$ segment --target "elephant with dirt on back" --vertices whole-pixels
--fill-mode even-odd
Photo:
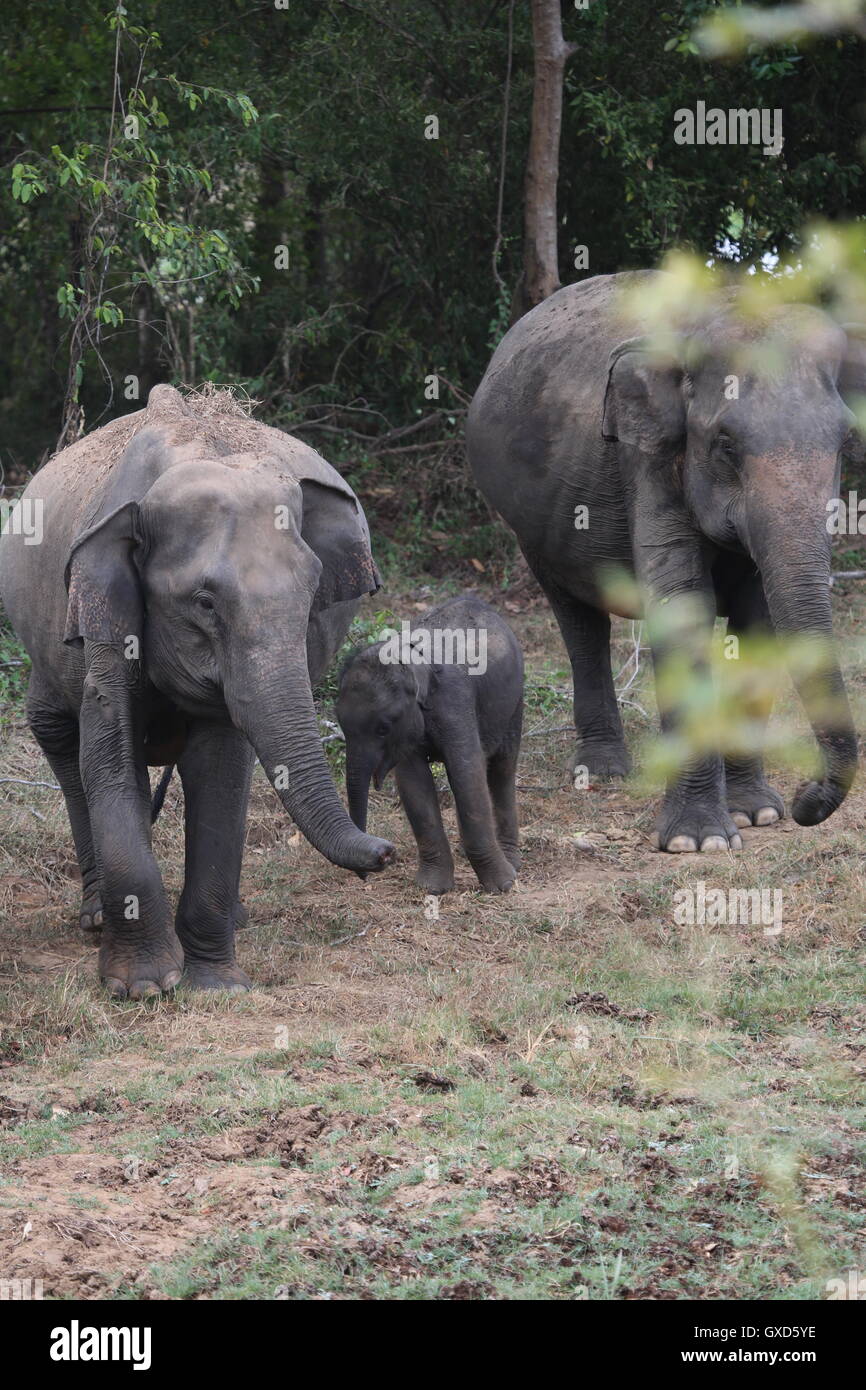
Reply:
[[[649,614],[682,595],[697,600],[703,616],[686,652],[698,667],[715,614],[727,616],[730,633],[772,632],[821,638],[823,667],[794,677],[823,757],[823,773],[798,792],[792,809],[796,822],[813,825],[829,817],[845,798],[856,772],[857,746],[841,673],[831,646],[829,503],[838,491],[842,454],[859,449],[847,400],[866,390],[866,356],[861,330],[846,332],[819,309],[791,304],[749,324],[738,312],[734,291],[720,296],[715,308],[679,340],[677,350],[660,356],[640,314],[624,300],[624,292],[653,287],[662,271],[597,277],[562,289],[522,318],[502,340],[471,405],[467,427],[468,459],[484,496],[515,531],[526,559],[551,603],[571,659],[578,747],[574,765],[599,778],[626,775],[629,764],[610,666],[610,611],[637,617],[633,607],[616,607],[603,575],[614,567],[636,576]],[[658,820],[659,847],[672,852],[741,848],[740,827],[774,823],[785,813],[781,797],[767,785],[760,757],[694,759],[669,785]],[[678,715],[662,709],[663,729],[675,730]],[[586,508],[586,529],[575,527],[577,508]],[[737,393],[726,389],[739,373]]]
[[[335,864],[364,873],[384,868],[394,847],[355,828],[338,798],[323,754],[311,691],[344,637],[361,596],[379,587],[365,517],[351,488],[317,453],[294,438],[249,419],[229,393],[183,397],[170,386],[153,389],[145,410],[119,418],[64,450],[35,476],[24,495],[42,508],[44,538],[38,546],[10,533],[0,542],[0,597],[32,660],[27,719],[64,792],[83,882],[82,927],[102,927],[99,973],[112,995],[137,998],[174,987],[182,978],[196,988],[244,989],[250,982],[235,961],[234,934],[241,912],[238,890],[254,749],[286,808],[312,845]],[[177,761],[185,799],[185,881],[174,921],[151,845],[149,767]]]

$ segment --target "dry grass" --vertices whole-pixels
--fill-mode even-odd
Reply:
[[[821,1293],[826,1278],[863,1263],[863,937],[865,795],[860,786],[826,826],[749,831],[740,857],[661,856],[651,848],[652,800],[623,790],[576,793],[567,786],[569,687],[563,652],[547,608],[525,589],[505,607],[525,647],[529,675],[527,736],[520,770],[524,868],[515,892],[501,899],[478,895],[470,866],[458,857],[457,888],[431,922],[413,882],[414,846],[393,794],[373,798],[372,827],[399,845],[397,869],[365,885],[322,860],[294,833],[261,775],[253,787],[242,893],[251,914],[238,954],[257,987],[243,999],[183,994],[149,1004],[111,1003],[98,992],[93,951],[77,937],[75,865],[58,795],[44,788],[0,786],[0,982],[4,1020],[0,1044],[0,1260],[4,1277],[38,1276],[51,1296],[241,1297],[782,1298]],[[677,927],[672,893],[701,878],[717,887],[781,886],[785,929],[777,936],[752,926]],[[180,891],[181,795],[173,783],[155,837],[171,893]],[[0,776],[53,780],[17,717]],[[865,604],[854,585],[835,599],[850,666]],[[650,713],[653,698],[645,660],[628,696]],[[629,624],[617,629],[619,666],[634,648]],[[850,682],[860,728],[865,678],[856,669]],[[411,594],[390,602],[410,616],[431,599]],[[631,739],[648,726],[635,704],[625,708]],[[443,790],[446,821],[456,842],[450,796]],[[776,779],[790,801],[794,773]]]

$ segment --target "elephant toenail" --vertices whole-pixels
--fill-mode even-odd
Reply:
[[[727,850],[729,846],[726,838],[720,835],[711,835],[704,838],[700,845],[701,852],[722,852]]]
[[[735,825],[741,828],[751,827],[752,823],[750,816],[745,811],[731,811],[731,817]]]
[[[681,835],[673,837],[667,844],[667,851],[673,853],[692,853],[697,852],[697,843],[695,839],[689,836]]]
[[[777,823],[781,819],[777,809],[773,807],[762,807],[757,812],[755,816],[755,826],[765,826]]]
[[[149,998],[157,995],[161,992],[159,986],[155,981],[149,980],[137,982],[129,989],[130,997],[137,1000]]]

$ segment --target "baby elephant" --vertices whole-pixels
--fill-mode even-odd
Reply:
[[[443,826],[436,789],[429,763],[443,762],[455,800],[463,847],[484,890],[507,893],[520,867],[515,781],[522,726],[523,658],[517,640],[506,622],[479,597],[467,593],[434,609],[410,631],[411,625],[351,657],[342,670],[336,711],[346,739],[349,812],[356,826],[365,829],[370,779],[378,789],[393,767],[398,791],[418,844],[419,864],[416,882],[430,894],[443,894],[454,888],[453,860]]]

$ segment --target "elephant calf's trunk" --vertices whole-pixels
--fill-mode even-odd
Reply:
[[[373,769],[365,763],[351,747],[347,747],[346,781],[349,811],[353,823],[362,831],[366,831],[367,825],[369,790]]]

